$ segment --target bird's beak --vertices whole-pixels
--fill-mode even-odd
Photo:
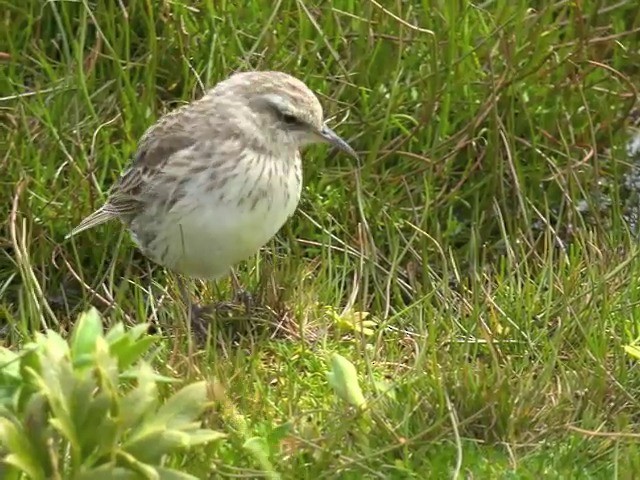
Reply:
[[[321,137],[328,143],[351,156],[357,159],[358,155],[348,143],[335,133],[332,129],[325,125],[324,125],[320,131]]]

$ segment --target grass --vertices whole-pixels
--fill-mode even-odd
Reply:
[[[233,433],[228,441],[171,460],[201,478],[259,477],[260,464],[241,447],[247,436],[274,436],[280,425],[292,425],[268,458],[282,478],[632,478],[640,468],[640,366],[623,348],[640,340],[640,267],[637,242],[625,222],[623,176],[631,166],[624,150],[640,84],[640,12],[633,0],[610,2],[523,1],[449,2],[306,1],[196,2],[130,0],[123,2],[0,0],[3,26],[0,30],[0,111],[2,115],[0,310],[7,345],[19,345],[46,326],[65,333],[74,317],[92,302],[110,321],[157,322],[165,336],[157,367],[187,379],[215,377],[223,386],[233,415],[219,414],[220,429]],[[64,235],[98,205],[135,150],[137,139],[160,114],[194,97],[236,69],[282,69],[300,77],[319,93],[332,124],[363,156],[360,164],[317,147],[305,154],[305,189],[300,210],[262,254],[238,267],[242,284],[259,293],[264,308],[253,319],[221,319],[213,324],[213,339],[204,350],[189,344],[174,277],[145,261],[115,222],[65,242]],[[325,378],[330,353],[338,352],[356,365],[361,385],[378,420],[357,415],[335,396]],[[217,285],[196,284],[198,295],[208,300],[230,294],[227,281]],[[367,312],[376,327],[364,336],[358,312]]]

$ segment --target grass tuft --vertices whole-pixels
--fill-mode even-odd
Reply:
[[[640,84],[640,15],[635,1],[599,2],[538,1],[412,2],[281,0],[274,2],[71,1],[0,0],[0,143],[0,210],[0,319],[5,346],[19,346],[45,327],[66,335],[79,312],[94,304],[110,323],[153,323],[165,337],[155,366],[187,379],[219,378],[222,410],[207,421],[230,438],[176,457],[172,466],[200,477],[258,476],[262,470],[286,478],[417,478],[450,476],[535,478],[632,478],[639,469],[640,365],[624,348],[640,343],[640,271],[637,242],[623,216],[630,193],[623,176],[632,167],[626,149]],[[144,130],[164,112],[194,98],[233,71],[245,69],[281,69],[300,77],[318,92],[332,124],[362,155],[361,164],[316,147],[305,154],[305,188],[300,210],[262,254],[238,267],[241,283],[259,294],[264,307],[256,317],[243,320],[241,314],[214,323],[210,343],[202,350],[189,343],[174,277],[145,261],[115,222],[65,241],[66,232],[104,200],[107,190],[129,161]],[[358,413],[336,395],[326,377],[334,353],[354,364],[368,410]],[[231,287],[225,280],[218,285],[194,284],[204,299],[228,297]]]

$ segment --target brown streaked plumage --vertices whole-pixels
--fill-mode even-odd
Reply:
[[[303,82],[285,73],[265,71],[238,73],[219,83],[198,100],[168,113],[144,133],[132,163],[112,188],[105,204],[86,218],[71,232],[70,236],[116,218],[129,229],[142,252],[152,260],[178,273],[192,277],[215,279],[227,273],[233,265],[258,251],[282,226],[295,210],[300,198],[302,182],[300,149],[310,143],[327,142],[354,156],[352,148],[324,124],[322,108],[317,98]]]

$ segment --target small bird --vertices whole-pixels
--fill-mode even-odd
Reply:
[[[117,218],[128,228],[134,241],[145,256],[167,269],[191,278],[215,280],[229,273],[234,265],[254,254],[276,234],[297,208],[302,191],[302,173],[301,148],[313,143],[325,142],[357,158],[355,151],[324,122],[321,104],[312,91],[301,81],[283,72],[271,71],[239,72],[220,82],[199,99],[166,114],[142,135],[131,165],[113,186],[104,205],[83,220],[67,237]],[[182,294],[187,294],[180,282]],[[195,306],[186,298],[187,305]]]

